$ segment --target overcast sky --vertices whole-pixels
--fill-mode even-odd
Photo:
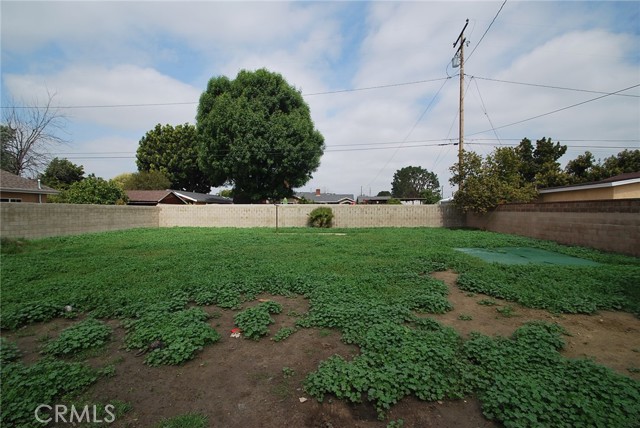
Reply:
[[[515,145],[525,136],[534,141],[546,136],[569,146],[562,164],[589,149],[599,159],[640,145],[640,1],[553,2],[507,1],[498,15],[503,2],[348,2],[177,2],[149,1],[15,2],[1,1],[2,106],[17,102],[35,104],[47,100],[47,92],[55,94],[54,102],[68,118],[66,145],[54,154],[84,166],[85,172],[108,178],[136,170],[135,154],[140,138],[157,124],[194,123],[198,99],[210,78],[222,75],[234,78],[240,69],[266,68],[282,74],[289,83],[300,90],[309,105],[316,128],[324,135],[326,147],[320,166],[303,190],[321,189],[331,193],[373,194],[390,189],[394,172],[405,166],[420,166],[436,173],[447,197],[452,193],[449,168],[457,161],[459,68],[452,68],[453,44],[468,18],[465,72],[465,148],[486,155],[499,145]]]

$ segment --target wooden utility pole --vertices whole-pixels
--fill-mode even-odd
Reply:
[[[458,171],[460,177],[459,190],[461,190],[463,186],[463,155],[464,147],[463,149],[464,139],[464,47],[467,39],[464,36],[464,32],[468,25],[469,21],[468,18],[459,36],[453,45],[454,49],[459,41],[460,45],[456,54],[458,58],[460,70],[459,107],[459,167]]]

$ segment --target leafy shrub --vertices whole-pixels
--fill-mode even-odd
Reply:
[[[257,340],[268,333],[268,326],[274,322],[270,315],[272,313],[281,313],[282,307],[279,303],[272,301],[267,301],[242,311],[235,315],[234,320],[235,324],[241,329],[244,336],[249,339]]]
[[[562,328],[556,325],[542,322],[527,323],[515,332],[512,339],[498,338],[493,339],[476,333],[464,345],[464,353],[473,365],[472,376],[485,416],[493,420],[502,421],[506,427],[566,426],[579,427],[603,426],[610,427],[634,427],[640,419],[640,383],[587,360],[566,359],[557,352],[565,345],[560,336]]]
[[[312,227],[327,228],[331,227],[334,215],[331,208],[327,207],[319,207],[312,210],[309,214],[309,225]]]
[[[42,321],[47,321],[56,317],[63,313],[63,305],[47,300],[40,301],[18,305],[2,313],[2,321],[1,328],[15,329],[20,326]]]
[[[107,325],[95,319],[90,318],[62,331],[57,339],[47,344],[42,352],[57,356],[68,356],[86,350],[100,347],[106,344],[110,337],[112,332],[111,328]]]
[[[379,418],[383,418],[386,411],[394,404],[406,395],[414,394],[422,400],[433,401],[448,398],[461,398],[470,391],[465,378],[465,368],[467,364],[460,354],[460,338],[453,329],[443,327],[431,320],[428,329],[415,329],[391,323],[378,324],[371,327],[360,344],[362,353],[349,362],[337,355],[321,362],[318,370],[308,375],[304,382],[305,390],[311,395],[322,401],[325,394],[330,393],[339,398],[358,403],[365,397],[375,405]]]
[[[7,364],[20,358],[20,352],[17,347],[15,343],[7,341],[4,337],[0,337],[0,366]]]
[[[220,334],[205,322],[210,316],[200,308],[192,308],[175,312],[156,311],[152,310],[142,315],[139,319],[129,320],[124,323],[128,331],[125,340],[127,349],[140,349],[147,352],[145,363],[151,366],[166,365],[178,365],[192,358],[196,352],[202,349],[205,345],[216,342],[221,338]]]
[[[273,338],[274,341],[277,342],[284,340],[294,333],[296,331],[295,328],[287,327],[283,327],[277,331]]]
[[[33,426],[34,420],[34,411],[38,405],[45,403],[50,404],[68,394],[76,394],[83,391],[98,379],[99,372],[85,365],[78,363],[71,363],[45,358],[30,366],[19,363],[12,363],[2,366],[1,376],[2,390],[2,407],[0,417],[0,426]]]
[[[4,237],[0,237],[0,254],[17,254],[23,251],[25,244],[26,246],[26,241]]]

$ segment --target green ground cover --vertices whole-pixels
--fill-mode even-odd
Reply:
[[[94,319],[121,319],[126,330],[126,347],[144,351],[147,365],[178,364],[194,357],[203,346],[213,346],[220,336],[210,324],[204,311],[190,304],[238,309],[236,323],[252,327],[258,340],[275,309],[251,303],[261,293],[305,296],[310,301],[310,311],[299,318],[297,328],[315,327],[340,329],[344,341],[358,345],[362,353],[350,361],[333,356],[306,377],[306,391],[321,400],[327,393],[350,401],[372,401],[383,418],[385,410],[407,394],[429,401],[478,394],[486,416],[501,421],[507,426],[540,426],[552,404],[562,426],[589,426],[597,415],[602,426],[636,426],[640,420],[640,383],[589,362],[569,362],[557,352],[563,345],[562,332],[551,325],[524,326],[511,340],[476,336],[466,342],[454,331],[428,318],[429,313],[442,313],[451,309],[445,285],[427,275],[436,270],[452,269],[460,273],[459,287],[555,312],[588,313],[603,309],[624,310],[640,315],[640,259],[505,235],[477,231],[434,229],[352,229],[324,234],[307,228],[276,232],[265,229],[212,229],[176,228],[168,229],[145,229],[23,242],[2,255],[2,295],[0,324],[5,330],[61,316],[88,314]],[[42,364],[28,367],[10,357],[19,351],[3,341],[3,390],[2,423],[19,422],[21,403],[12,401],[33,376],[49,369],[56,373],[80,369],[76,364],[49,357]],[[454,248],[532,247],[597,262],[598,266],[506,265],[488,263]],[[78,340],[79,331],[92,331],[98,341],[108,340],[109,331],[93,320],[59,338],[48,352],[56,357],[95,345]],[[83,383],[69,390],[43,385],[43,397],[78,391],[102,374],[86,370]],[[553,404],[539,394],[550,390]]]

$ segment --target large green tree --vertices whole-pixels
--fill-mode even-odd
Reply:
[[[537,196],[537,192],[534,183],[527,180],[524,173],[525,163],[515,148],[501,147],[496,149],[484,159],[479,155],[473,152],[463,152],[463,170],[461,175],[457,163],[450,170],[454,174],[450,180],[451,184],[461,186],[454,196],[454,202],[462,211],[484,213],[502,203],[519,202],[529,202]]]
[[[587,151],[575,159],[569,161],[565,167],[565,171],[568,176],[571,183],[576,184],[588,182],[598,181],[625,173],[640,172],[640,150],[628,150],[628,149],[606,158],[604,161],[596,160],[591,152]]]
[[[195,126],[191,124],[177,125],[177,126],[157,124],[155,128],[151,130],[140,140],[137,152],[137,166],[140,172],[161,171],[170,181],[170,186],[165,186],[176,190],[180,190],[209,193],[211,187],[211,182],[198,166],[198,152],[199,148],[198,137]]]
[[[82,165],[77,165],[67,159],[60,159],[56,157],[49,164],[41,176],[42,183],[50,187],[60,190],[64,190],[74,183],[83,180],[84,176],[84,170]]]
[[[550,138],[543,138],[536,141],[535,148],[529,138],[524,138],[516,148],[516,152],[520,159],[521,163],[520,167],[522,176],[526,181],[534,183],[539,188],[551,187],[564,185],[568,183],[568,177],[562,170],[558,161],[566,152],[568,146],[562,145],[558,142],[554,143]]]
[[[418,166],[407,166],[396,171],[393,178],[391,193],[394,198],[424,198],[426,203],[434,203],[441,199],[440,186],[439,181],[436,174]]]
[[[233,81],[224,76],[212,78],[200,98],[197,115],[197,128],[201,143],[199,160],[201,167],[211,180],[214,187],[230,183],[233,187],[234,203],[258,202],[266,199],[277,200],[293,196],[293,189],[302,186],[308,182],[319,165],[324,149],[324,138],[314,127],[309,108],[299,91],[293,87],[279,74],[262,69],[255,71],[240,71]]]

